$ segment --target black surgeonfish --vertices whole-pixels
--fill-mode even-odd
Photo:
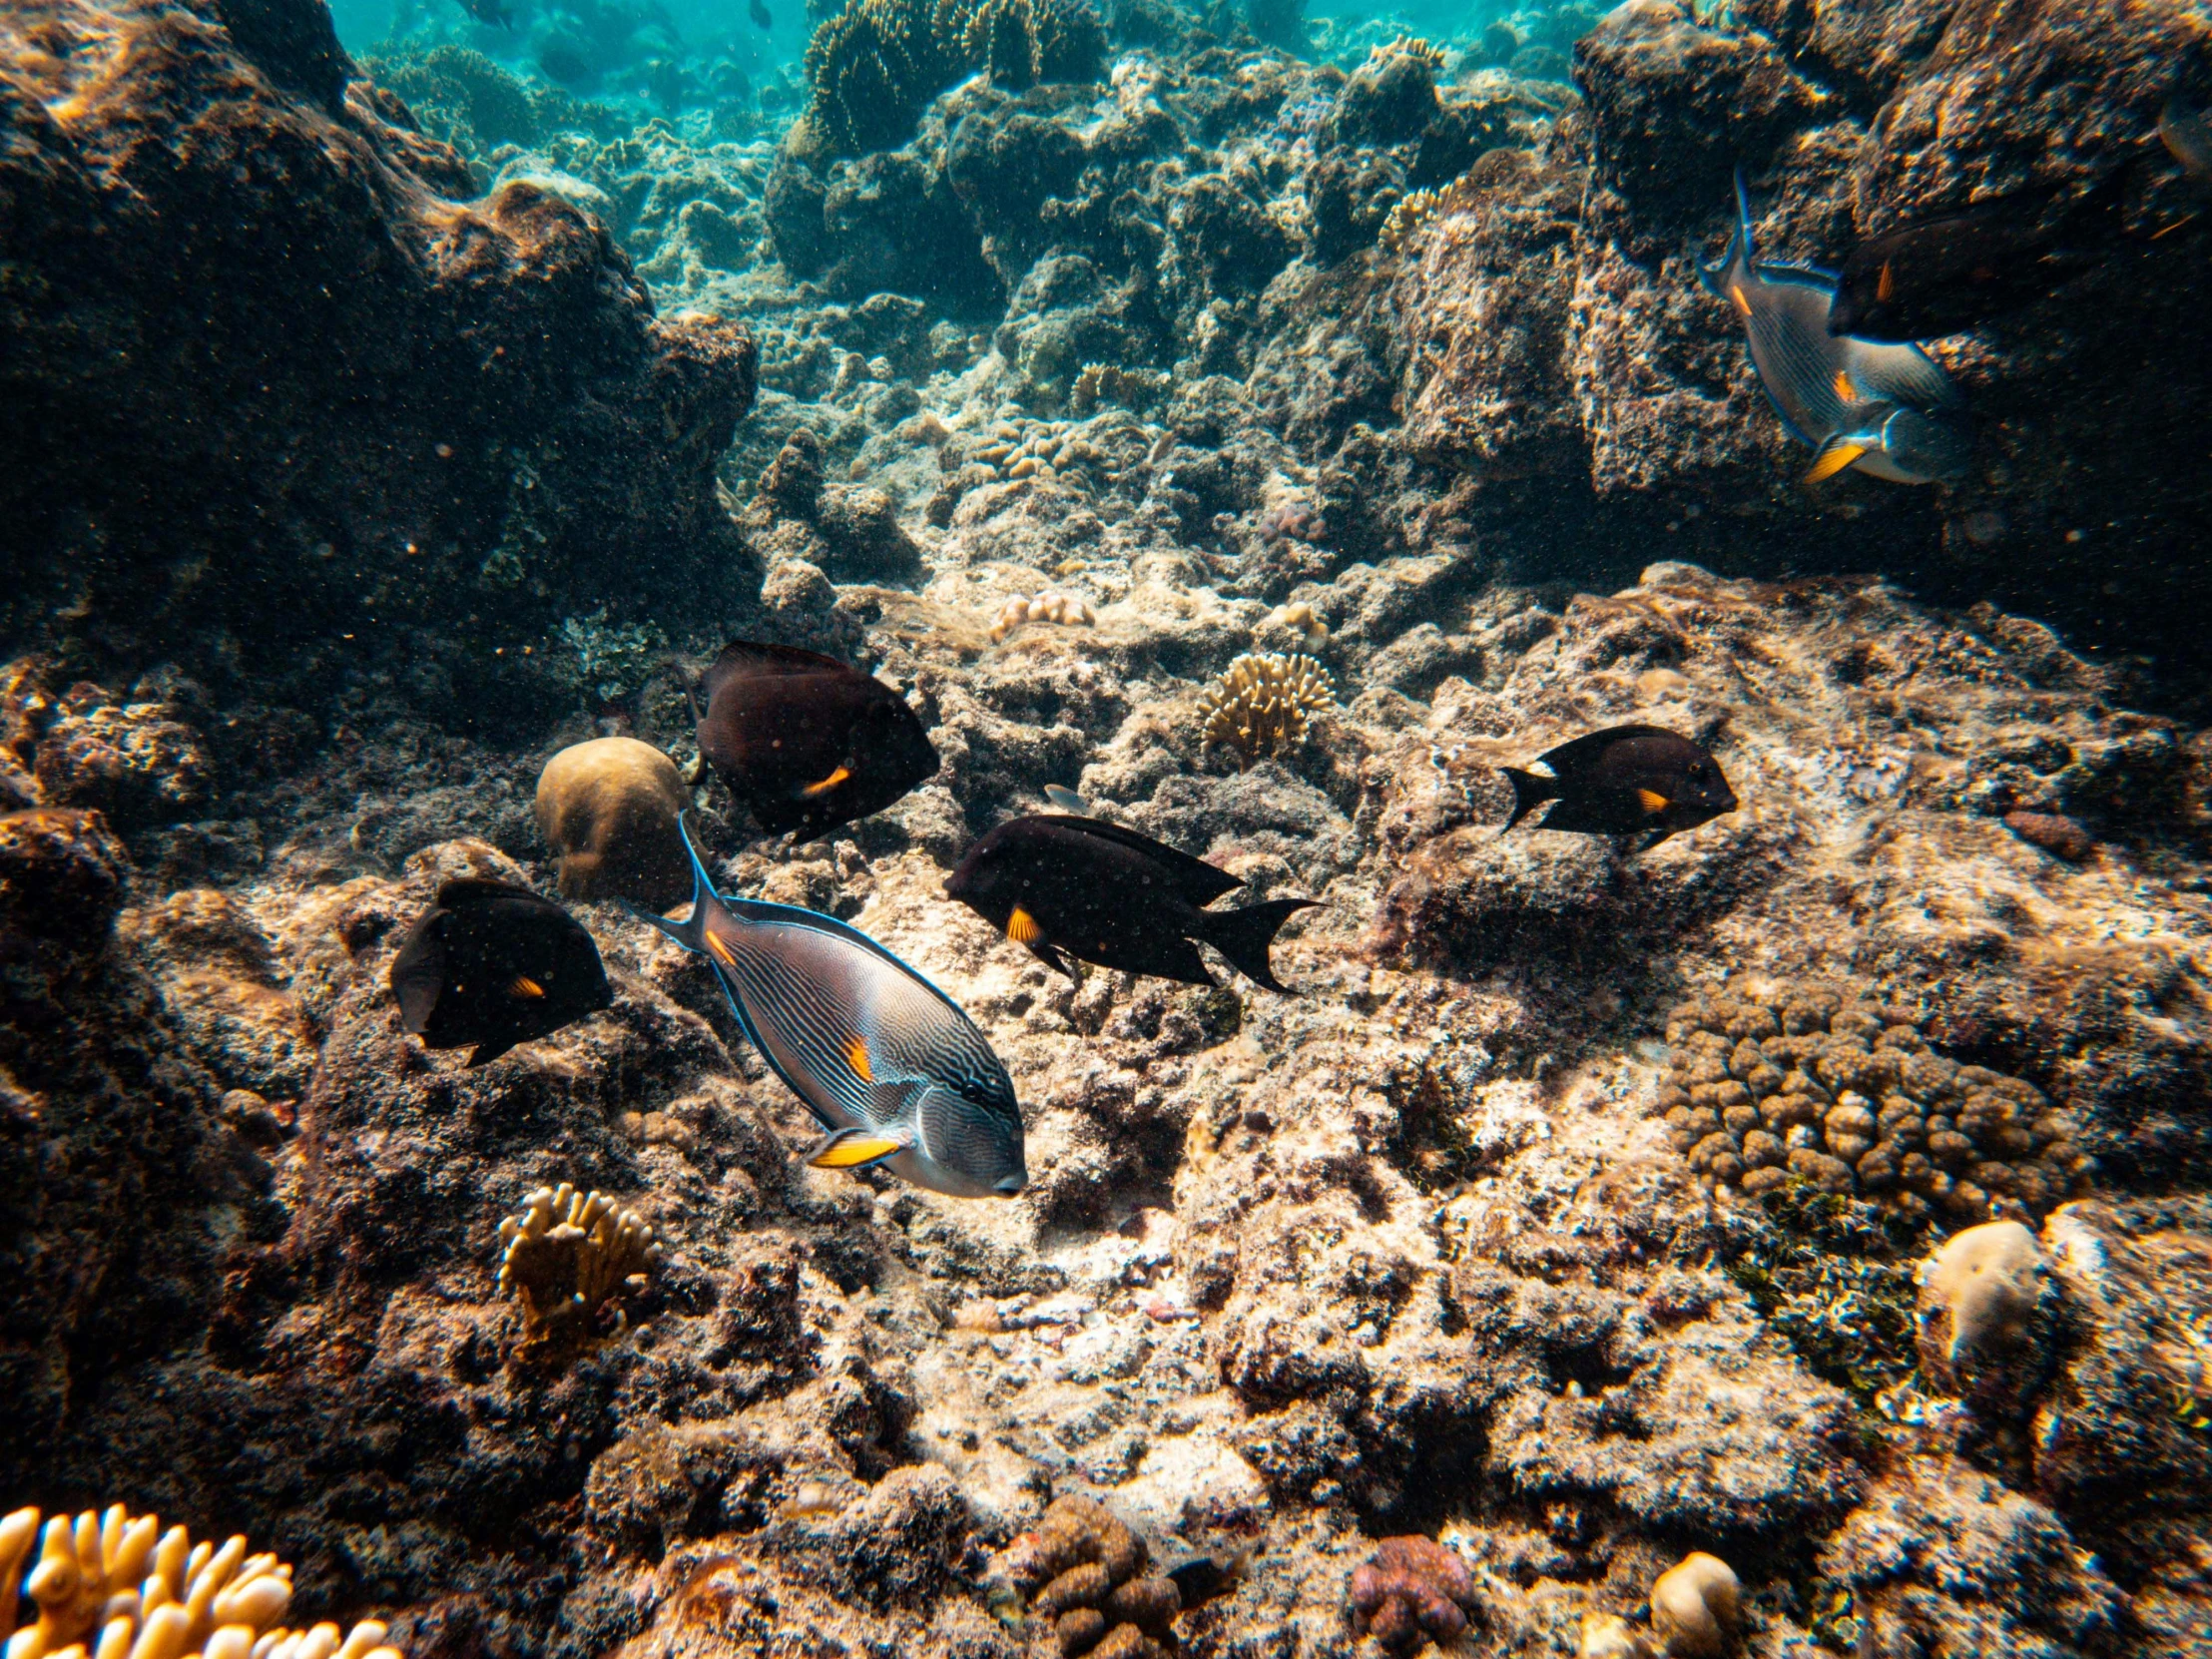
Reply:
[[[1627,725],[1592,733],[1547,752],[1538,759],[1553,775],[1548,778],[1512,768],[1501,769],[1514,788],[1515,806],[1507,830],[1542,803],[1555,802],[1538,827],[1547,830],[1605,835],[1648,834],[1639,850],[1648,849],[1673,834],[1738,809],[1738,801],[1717,764],[1700,745],[1671,731],[1644,725]]]
[[[1226,912],[1202,907],[1244,883],[1220,868],[1140,833],[1095,819],[1048,815],[1017,819],[991,830],[970,848],[944,889],[1058,971],[1074,977],[1064,954],[1109,968],[1199,984],[1217,983],[1192,941],[1212,943],[1239,970],[1270,990],[1285,991],[1272,972],[1268,949],[1286,918],[1315,900],[1273,900]]]
[[[1758,261],[1741,174],[1736,180],[1738,225],[1721,261],[1698,269],[1702,283],[1733,306],[1746,331],[1748,350],[1764,391],[1791,434],[1819,451],[1807,482],[1818,482],[1849,466],[1896,483],[1922,483],[1963,472],[1971,456],[1970,438],[1962,422],[1963,399],[1942,369],[1916,345],[1879,342],[1830,334],[1827,323],[1838,284],[1835,273]],[[1909,410],[1915,419],[1892,423],[1890,413]]]
[[[808,1157],[819,1168],[856,1168],[877,1164],[917,1186],[956,1197],[1012,1196],[1026,1185],[1023,1124],[1011,1080],[983,1034],[942,991],[874,940],[836,919],[798,907],[719,896],[685,829],[695,881],[691,916],[680,924],[637,908],[634,913],[687,948],[708,955],[745,1036],[829,1133]]]
[[[1830,333],[1888,342],[1906,342],[1964,331],[2005,310],[2037,299],[2083,267],[2086,256],[2054,247],[2059,229],[2044,226],[2039,206],[2009,200],[1903,227],[1860,242],[1845,259],[1826,325]]]
[[[734,795],[771,835],[798,830],[809,840],[890,805],[936,772],[939,760],[913,710],[890,688],[836,660],[793,647],[738,641],[727,645],[695,690],[693,708],[700,752]]]
[[[494,880],[470,878],[444,882],[432,906],[411,926],[390,969],[390,983],[400,1006],[403,1027],[435,1050],[475,1044],[468,1066],[481,1067],[519,1043],[539,1038],[612,1003],[613,995],[597,948],[589,932],[561,905],[525,888]]]
[[[2212,184],[2212,123],[2202,109],[2192,109],[2178,98],[2168,100],[2162,108],[2157,128],[2161,143],[2190,179],[2200,186]]]
[[[763,31],[772,30],[773,20],[770,11],[764,0],[750,0],[749,12],[752,20]]]

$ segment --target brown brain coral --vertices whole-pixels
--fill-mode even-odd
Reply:
[[[1248,762],[1281,754],[1305,741],[1312,717],[1335,705],[1334,685],[1329,674],[1317,660],[1303,654],[1248,654],[1238,657],[1204,697],[1205,742],[1236,748]]]
[[[1911,1012],[1854,1003],[1828,988],[1799,986],[1766,993],[1740,984],[1678,1006],[1668,1020],[1672,1072],[1655,1099],[1678,1147],[1706,1180],[1763,1194],[1797,1176],[1826,1191],[1863,1197],[1912,1216],[1981,1222],[1993,1214],[2037,1217],[2085,1185],[2091,1162],[2073,1146],[2071,1121],[2028,1082],[1977,1066],[1960,1065],[1934,1052]]]
[[[1468,1612],[1476,1605],[1475,1587],[1469,1570],[1451,1550],[1422,1535],[1382,1538],[1371,1559],[1354,1571],[1349,1589],[1356,1627],[1388,1651],[1407,1654],[1428,1638],[1443,1643],[1466,1630]]]
[[[559,889],[565,897],[631,898],[653,905],[675,904],[691,889],[690,865],[678,825],[691,800],[674,763],[657,748],[634,739],[610,736],[571,746],[554,755],[539,775],[534,807],[541,833],[556,855]]]
[[[1098,1659],[1163,1659],[1173,1643],[1172,1622],[1183,1604],[1175,1582],[1148,1570],[1149,1552],[1145,1542],[1101,1504],[1072,1494],[1052,1502],[1035,1531],[1018,1535],[996,1561],[996,1570],[1026,1595],[1029,1614],[1050,1621],[1060,1654]]]
[[[122,1505],[104,1511],[55,1516],[41,1528],[40,1510],[25,1507],[0,1519],[0,1632],[13,1659],[401,1659],[396,1650],[383,1645],[386,1626],[366,1620],[345,1634],[329,1622],[301,1632],[278,1626],[292,1596],[291,1568],[272,1554],[249,1555],[246,1538],[236,1535],[219,1548],[207,1541],[195,1545],[182,1525],[163,1530],[152,1514],[131,1518]],[[35,1621],[18,1629],[20,1584],[36,1608]],[[25,1580],[23,1569],[36,1541],[38,1558]]]
[[[517,1294],[523,1306],[524,1334],[521,1351],[525,1358],[566,1358],[608,1342],[628,1326],[625,1299],[642,1293],[661,1256],[651,1228],[632,1212],[618,1210],[613,1200],[598,1192],[582,1193],[567,1182],[556,1188],[540,1188],[528,1195],[522,1212],[501,1222],[500,1237],[504,1249],[498,1284],[501,1295]]]

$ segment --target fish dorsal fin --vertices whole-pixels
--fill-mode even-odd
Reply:
[[[1616,742],[1640,738],[1658,737],[1688,741],[1676,732],[1644,724],[1630,724],[1607,729],[1580,737],[1541,755],[1539,761],[1551,769],[1555,777],[1564,780]]]
[[[1097,819],[1059,815],[1042,815],[1039,820],[1097,839],[1116,843],[1137,852],[1161,867],[1169,876],[1179,894],[1198,907],[1246,883],[1221,868],[1142,833]]]
[[[520,899],[542,909],[566,913],[558,904],[529,888],[496,879],[480,877],[459,877],[442,882],[436,892],[435,903],[438,908],[452,910],[497,898]]]
[[[836,659],[804,649],[772,643],[739,640],[728,643],[700,679],[699,688],[709,708],[720,685],[731,676],[743,672],[783,677],[827,673],[848,675],[859,671]]]

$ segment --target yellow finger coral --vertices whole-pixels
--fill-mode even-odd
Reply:
[[[520,1214],[502,1221],[499,1235],[504,1250],[497,1284],[500,1294],[520,1297],[525,1329],[520,1352],[527,1358],[568,1358],[600,1346],[628,1328],[628,1314],[622,1299],[642,1294],[661,1257],[651,1228],[633,1212],[618,1210],[613,1200],[595,1191],[585,1195],[566,1182],[530,1193]]]
[[[1204,698],[1206,744],[1221,744],[1238,750],[1247,762],[1281,754],[1305,741],[1312,717],[1335,705],[1334,687],[1330,675],[1317,660],[1303,654],[1244,655],[1237,658]]]
[[[208,1541],[195,1545],[183,1525],[163,1531],[155,1515],[130,1516],[121,1504],[102,1512],[55,1516],[40,1529],[41,1511],[26,1507],[0,1518],[0,1636],[6,1636],[6,1659],[401,1659],[396,1649],[384,1645],[385,1624],[365,1620],[343,1635],[333,1622],[298,1631],[278,1626],[292,1596],[291,1567],[272,1554],[249,1555],[246,1538],[235,1535],[219,1549]],[[19,1584],[38,1608],[35,1622],[18,1629]],[[37,1539],[38,1559],[25,1581],[23,1567]]]

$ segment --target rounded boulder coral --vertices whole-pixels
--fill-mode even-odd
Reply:
[[[577,898],[629,898],[655,906],[678,902],[690,889],[689,865],[678,823],[691,800],[675,765],[660,750],[634,739],[615,737],[589,741],[558,752],[540,773],[534,805],[540,831],[555,853],[560,893]]]

